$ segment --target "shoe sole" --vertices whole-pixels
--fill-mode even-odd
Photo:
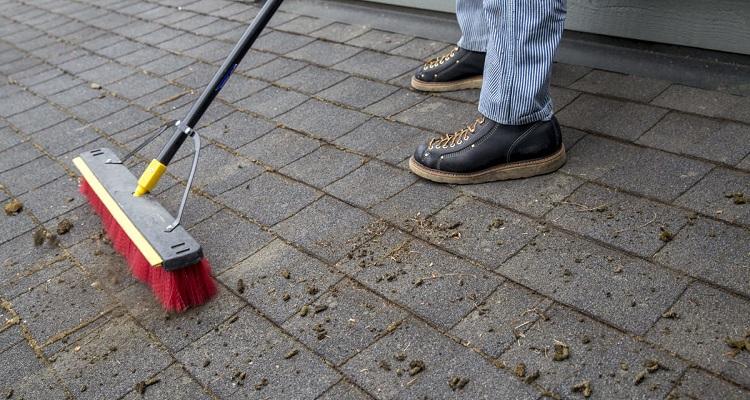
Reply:
[[[413,76],[411,80],[411,85],[414,89],[427,92],[443,92],[470,89],[481,89],[483,77],[481,75],[475,77],[449,82],[428,82],[422,81]]]
[[[459,173],[447,172],[429,168],[421,164],[412,156],[409,161],[409,167],[412,172],[421,177],[428,180],[441,183],[456,184],[471,184],[525,178],[554,172],[564,165],[566,161],[566,154],[564,146],[559,151],[547,157],[534,160],[512,163],[486,169],[481,171],[469,173]]]

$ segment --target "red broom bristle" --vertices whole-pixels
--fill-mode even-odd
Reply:
[[[160,267],[152,267],[106,207],[86,180],[81,178],[80,191],[88,200],[95,212],[100,216],[104,228],[115,250],[125,258],[134,277],[150,286],[154,294],[160,301],[165,309],[169,311],[183,311],[189,307],[196,306],[204,303],[216,294],[217,290],[215,283],[211,275],[211,268],[209,262],[204,258],[195,264],[173,271],[167,271]]]

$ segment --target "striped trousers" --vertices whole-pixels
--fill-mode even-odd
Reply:
[[[457,17],[463,35],[457,45],[468,50],[486,52],[483,83],[480,96],[479,111],[491,120],[504,124],[517,125],[543,120],[549,120],[554,113],[549,91],[549,77],[555,51],[562,35],[566,11],[566,0],[457,0]]]

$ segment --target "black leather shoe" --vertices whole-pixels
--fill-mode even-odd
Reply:
[[[455,133],[443,135],[419,146],[410,160],[409,165],[412,172],[426,179],[437,182],[456,184],[467,184],[529,177],[549,173],[558,169],[565,163],[566,155],[558,122],[554,117],[549,121],[542,121],[521,125],[503,125],[481,116],[465,128]]]
[[[456,46],[449,52],[429,61],[420,67],[412,78],[411,84],[413,88],[421,91],[438,92],[477,88],[481,88],[485,57],[485,53],[467,50]]]

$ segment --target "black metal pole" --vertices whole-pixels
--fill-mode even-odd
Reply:
[[[280,6],[283,0],[268,0],[246,30],[227,58],[187,114],[176,128],[174,133],[156,159],[166,167],[185,140],[190,129],[194,128],[216,96],[225,84],[237,66]]]

